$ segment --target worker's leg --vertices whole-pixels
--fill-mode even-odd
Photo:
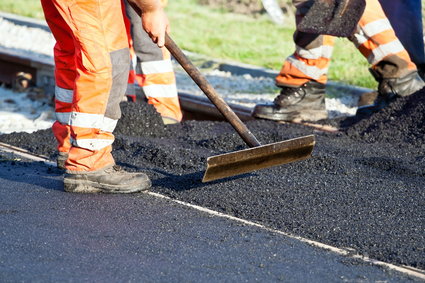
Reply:
[[[134,69],[133,58],[135,58],[133,54],[131,52],[131,56],[129,64],[130,64],[130,68],[129,72],[128,81],[126,92],[125,94],[127,98],[127,101],[136,102],[137,100],[135,84],[136,82],[136,74]]]
[[[59,13],[52,1],[48,0],[42,0],[41,2],[47,23],[56,39],[56,43],[54,48],[55,70],[55,109],[56,115],[59,119],[54,123],[52,129],[55,137],[58,143],[58,149],[59,153],[58,160],[58,167],[64,170],[65,162],[71,147],[70,140],[70,131],[69,120],[61,120],[60,118],[71,113],[75,78],[76,78],[75,51],[74,41],[71,30]]]
[[[379,84],[378,89],[378,99],[373,107],[374,111],[381,109],[396,97],[410,95],[423,87],[424,83],[419,76],[415,65],[411,60],[408,53],[397,37],[378,0],[367,0],[364,14],[360,20],[355,34],[350,38],[362,54],[367,58],[368,62],[372,65],[370,70]],[[366,109],[364,106],[360,111]]]
[[[324,84],[327,82],[327,73],[334,45],[334,37],[330,36],[305,33],[296,31],[294,34],[294,41],[296,48],[294,54],[287,58],[283,65],[279,74],[276,78],[276,84],[279,86],[287,86],[296,87],[310,81],[314,81]],[[314,1],[294,0],[293,3],[296,8],[296,23],[298,23],[305,15]]]
[[[75,62],[77,76],[75,80],[72,104],[72,113],[65,112],[57,113],[59,121],[70,125],[71,133],[71,146],[66,164],[67,173],[64,178],[65,190],[80,192],[104,191],[109,192],[131,192],[148,188],[150,183],[146,175],[125,174],[117,171],[113,166],[115,163],[111,153],[114,137],[112,133],[121,114],[119,104],[125,92],[129,68],[129,57],[128,44],[119,0],[92,1],[80,0],[69,1],[51,0],[42,1],[52,1],[72,32],[75,44]],[[57,41],[61,41],[61,37],[57,37]]]
[[[296,31],[294,35],[294,40],[296,47],[294,54],[287,58],[279,74],[276,78],[276,85],[281,88],[280,94],[275,99],[273,104],[260,104],[255,107],[253,113],[254,117],[273,120],[283,120],[287,121],[300,120],[305,120],[314,121],[327,118],[327,113],[325,103],[325,84],[327,81],[327,73],[333,49],[334,41],[333,36],[311,34]],[[313,1],[305,1],[295,0],[294,3],[297,9],[296,14],[296,22],[300,21],[311,5]]]
[[[367,59],[374,71],[378,72],[380,76],[387,78],[394,77],[399,77],[416,70],[416,66],[411,60],[406,50],[397,37],[390,23],[377,0],[368,0],[366,6],[364,14],[360,20],[356,31],[351,39],[360,51]]]
[[[127,14],[131,22],[131,34],[133,41],[133,46],[137,58],[136,73],[136,79],[148,100],[149,103],[153,105],[163,118],[164,122],[179,122],[182,118],[182,114],[177,93],[176,82],[170,54],[165,47],[161,48],[154,44],[146,32],[142,28],[142,24],[140,18],[128,4],[127,6]]]
[[[277,86],[290,86],[294,87],[299,86],[307,82],[312,81],[324,84],[327,82],[327,74],[334,44],[334,37],[325,35],[316,35],[299,32],[295,32],[294,37],[294,41],[296,45],[296,50],[293,55],[287,58],[283,65],[279,74],[276,78],[276,82]]]
[[[136,57],[135,52],[133,46],[133,41],[131,35],[131,24],[130,20],[127,15],[126,8],[127,10],[126,5],[129,5],[128,4],[127,0],[121,0],[121,4],[123,16],[123,20],[124,20],[130,54],[130,58],[129,65],[130,67],[127,87],[125,95],[126,95],[128,101],[135,102],[136,102],[136,87],[135,89],[136,77],[135,69],[136,63]]]
[[[72,112],[59,114],[57,120],[71,123],[71,136],[72,146],[66,166],[68,170],[79,171],[94,171],[115,163],[110,152],[114,138],[112,132],[120,115],[119,102],[126,86],[122,81],[127,79],[128,73],[128,60],[129,56],[122,15],[116,12],[120,10],[119,1],[110,0],[101,2],[93,1],[76,1],[70,2],[53,0],[63,18],[70,28],[75,39],[75,44],[77,77],[75,84]],[[109,17],[100,17],[99,14],[109,14]]]

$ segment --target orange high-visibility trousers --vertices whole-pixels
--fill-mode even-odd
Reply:
[[[153,105],[158,113],[164,118],[169,118],[175,121],[181,121],[182,117],[182,113],[178,97],[175,75],[173,68],[169,51],[164,47],[160,48],[152,41],[147,33],[142,29],[142,25],[140,17],[125,0],[126,11],[125,15],[129,19],[130,27],[127,31],[129,39],[130,47],[135,52],[131,54],[134,56],[135,74],[130,71],[128,94],[134,90],[131,86],[134,78],[142,90],[148,100],[148,103]]]
[[[55,98],[55,110],[57,120],[53,126],[53,132],[58,142],[58,151],[63,152],[70,152],[66,165],[67,170],[76,171],[94,171],[113,164],[114,160],[111,154],[114,137],[112,133],[121,114],[119,104],[122,99],[126,89],[129,69],[129,52],[127,38],[122,13],[120,0],[106,0],[102,1],[92,0],[41,0],[42,5],[46,20],[56,40],[54,52],[56,85]]]
[[[129,5],[128,4],[127,0],[121,0],[121,4],[123,16],[123,18],[125,25],[128,43],[130,53],[129,72],[126,91],[125,95],[126,95],[128,101],[136,102],[136,90],[135,85],[136,81],[135,64],[134,62],[136,57],[135,52],[133,46],[133,41],[131,35],[131,23],[126,11],[126,5]]]
[[[366,7],[364,13],[359,22],[356,30],[352,37],[349,38],[371,65],[372,70],[376,71],[382,78],[393,78],[403,76],[417,68],[411,60],[408,54],[396,36],[394,31],[384,13],[378,0],[366,0]],[[330,62],[334,44],[334,36],[311,34],[296,31],[294,35],[294,41],[296,45],[296,51],[286,59],[276,80],[277,86],[299,86],[311,80],[321,83],[327,83],[327,74]],[[312,1],[307,0],[293,0],[294,4],[297,8],[296,17],[297,22],[301,20],[310,6],[312,5]]]

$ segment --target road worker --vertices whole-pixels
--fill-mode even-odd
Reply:
[[[65,161],[64,191],[91,193],[97,192],[114,193],[130,193],[149,189],[151,182],[145,173],[129,173],[116,166],[111,152],[114,139],[113,131],[121,114],[119,104],[125,94],[129,71],[129,60],[130,56],[120,0],[106,0],[102,1],[88,0],[41,0],[46,20],[56,40],[54,51],[56,85],[55,96],[55,110],[57,119],[52,128],[58,143],[59,156],[58,163]],[[141,15],[144,28],[159,47],[164,46],[165,32],[168,28],[168,19],[159,0],[128,0],[143,11]]]
[[[127,1],[123,0],[124,8],[124,15],[129,41],[131,56],[134,61],[134,65],[132,60],[130,68],[129,83],[126,94],[131,101],[136,101],[134,83],[137,82],[141,89],[149,104],[153,105],[162,118],[164,124],[172,124],[180,122],[182,118],[182,113],[179,101],[174,72],[169,51],[164,47],[160,48],[152,41],[147,33],[143,30],[140,17],[128,3]],[[161,2],[164,8],[167,2],[162,0]]]
[[[325,103],[325,85],[327,81],[327,74],[335,40],[334,36],[303,33],[296,30],[294,37],[296,48],[295,53],[286,59],[276,80],[276,85],[282,89],[272,104],[260,104],[255,107],[253,113],[255,117],[273,120],[292,121],[296,120],[315,121],[327,118],[327,113]],[[396,97],[410,95],[423,87],[424,83],[418,74],[416,66],[411,60],[407,52],[396,36],[392,27],[385,15],[378,0],[366,0],[365,10],[353,35],[349,38],[371,65],[370,71],[378,83],[378,95],[374,103],[359,108],[358,113],[367,114],[375,112],[384,107]],[[313,1],[305,0],[293,0],[296,10],[296,21],[299,22],[311,6]]]

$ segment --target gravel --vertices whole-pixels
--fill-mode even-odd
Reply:
[[[0,87],[0,133],[25,132],[30,133],[42,129],[50,128],[55,120],[54,111],[46,99],[32,98],[30,93],[14,92],[9,89],[3,88]]]

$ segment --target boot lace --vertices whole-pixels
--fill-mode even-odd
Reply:
[[[113,171],[117,172],[121,172],[125,170],[120,166],[118,165],[113,165],[112,170],[113,168]]]
[[[281,87],[282,89],[279,95],[275,98],[274,103],[275,104],[280,105],[289,104],[293,104],[302,99],[305,95],[305,91],[304,89],[305,85],[303,85],[299,87]]]
[[[117,165],[113,165],[113,166],[109,168],[104,171],[105,173],[112,174],[118,172],[124,172],[124,170],[121,166]]]

